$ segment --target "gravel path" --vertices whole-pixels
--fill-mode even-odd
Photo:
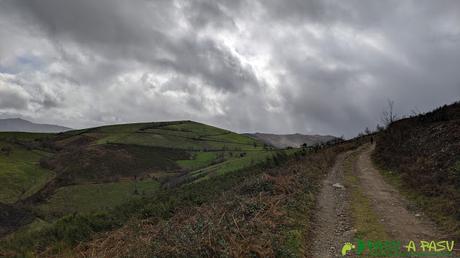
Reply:
[[[313,222],[313,239],[308,257],[320,258],[342,257],[341,248],[345,242],[353,242],[354,233],[351,209],[348,208],[350,202],[348,190],[344,187],[344,159],[356,151],[359,155],[354,164],[355,173],[358,178],[358,186],[371,203],[372,209],[387,233],[394,240],[400,240],[404,242],[411,240],[418,242],[420,240],[448,240],[441,232],[437,230],[435,225],[421,214],[417,214],[408,210],[408,203],[394,187],[385,182],[379,171],[375,168],[371,160],[370,155],[374,149],[375,145],[367,144],[356,150],[347,152],[339,155],[334,166],[329,173],[318,196],[316,212]],[[453,257],[457,257],[455,253]]]
[[[344,185],[343,162],[345,158],[350,152],[339,154],[334,166],[323,183],[323,185],[318,197],[317,204],[317,211],[313,223],[314,226],[313,231],[315,236],[311,244],[311,257],[317,258],[318,257],[324,258],[333,257],[341,257],[340,251],[344,241],[351,241],[353,236],[348,207],[348,196],[345,188],[339,187]]]
[[[386,183],[381,175],[371,162],[370,155],[374,148],[374,144],[365,149],[360,155],[357,162],[358,171],[362,189],[371,201],[375,212],[379,217],[387,232],[393,239],[405,241],[410,240],[418,241],[421,240],[432,240],[442,238],[442,234],[436,230],[436,226],[418,213],[418,217],[407,209],[408,203],[399,193],[394,187]]]

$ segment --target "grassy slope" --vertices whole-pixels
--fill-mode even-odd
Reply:
[[[189,170],[193,176],[198,174],[202,177],[212,174],[220,174],[240,169],[264,161],[267,157],[271,155],[269,151],[264,149],[262,143],[249,137],[218,128],[190,121],[178,121],[176,122],[146,123],[109,126],[91,129],[79,132],[75,137],[85,135],[97,138],[97,144],[109,144],[138,145],[154,147],[171,148],[183,150],[187,151],[190,155],[190,159],[180,160],[175,161],[178,166],[185,170]]]
[[[76,138],[84,136],[95,137],[97,144],[113,144],[138,145],[156,147],[179,149],[187,151],[190,155],[191,159],[179,160],[175,162],[182,168],[186,170],[198,170],[228,160],[237,160],[241,152],[249,152],[256,151],[261,152],[251,154],[256,160],[259,153],[265,159],[265,151],[262,143],[249,137],[218,128],[190,121],[177,121],[175,122],[145,123],[108,126],[78,131],[78,135],[74,132],[67,133],[70,137],[63,141],[71,141],[72,138]],[[236,161],[237,169],[241,168]]]
[[[99,133],[104,136],[97,141],[101,144],[109,143],[133,144],[193,150],[247,150],[262,149],[263,144],[248,137],[244,136],[225,130],[195,122],[187,121],[177,121],[179,122],[132,124],[97,128],[88,130],[92,133]]]
[[[195,178],[198,180],[205,180],[211,177],[221,175],[255,165],[265,162],[267,158],[271,158],[278,152],[274,151],[255,151],[251,152],[247,152],[245,156],[241,157],[234,157],[227,160],[221,163],[203,168],[195,171],[191,172],[191,177]],[[236,153],[236,155],[240,153]]]
[[[59,142],[65,146],[73,142],[78,142],[78,139],[84,137],[96,139],[94,143],[100,146],[96,151],[89,149],[80,154],[69,153],[70,159],[65,159],[66,170],[73,169],[69,173],[73,175],[80,174],[82,179],[75,181],[82,183],[94,181],[96,175],[101,174],[101,170],[109,166],[107,171],[114,171],[124,167],[127,161],[122,164],[115,164],[112,169],[106,161],[109,156],[116,157],[114,153],[102,154],[98,160],[92,152],[101,153],[100,148],[108,149],[104,146],[113,146],[109,149],[126,150],[141,160],[135,162],[136,167],[146,163],[139,169],[151,167],[148,174],[154,174],[160,178],[174,176],[175,172],[182,170],[195,171],[200,171],[203,176],[213,173],[224,173],[238,170],[254,164],[249,158],[258,161],[265,159],[266,151],[262,149],[262,144],[248,137],[214,127],[190,121],[147,123],[107,126],[66,133]],[[88,201],[88,192],[93,191],[86,186],[63,187],[45,204],[41,206],[41,210],[48,210],[52,213],[61,214],[77,210],[84,211],[95,210],[94,202]],[[130,195],[122,186],[119,193],[112,196],[105,206],[113,207],[122,200],[120,196]],[[88,166],[84,168],[85,173],[81,173],[80,160],[90,160],[86,163],[96,163],[96,166]],[[100,196],[105,196],[114,189],[105,186]],[[63,197],[71,194],[73,199],[72,206],[65,201]],[[180,159],[185,155],[178,153],[182,151],[189,153],[189,159]],[[245,157],[239,157],[243,150],[252,151]],[[171,166],[171,162],[175,163],[177,167]],[[129,166],[134,171],[134,164]],[[92,154],[86,159],[87,153]],[[212,171],[206,168],[213,167]],[[157,167],[160,163],[165,165]],[[77,160],[71,160],[74,156]],[[100,167],[100,163],[106,166]]]
[[[55,175],[52,171],[40,168],[37,164],[40,157],[51,156],[52,163],[57,170],[57,178],[64,183],[47,201],[34,208],[43,218],[51,219],[75,212],[88,212],[101,211],[112,208],[124,202],[137,198],[132,187],[134,175],[146,174],[157,179],[172,177],[184,170],[194,173],[199,171],[202,176],[201,180],[229,172],[239,170],[266,160],[268,151],[263,149],[263,144],[251,138],[218,128],[190,121],[180,121],[176,122],[131,124],[109,126],[68,132],[59,134],[0,133],[0,139],[14,139],[34,145],[45,143],[58,150],[56,154],[44,153],[36,149],[28,151],[24,148],[13,151],[8,161],[0,158],[0,176],[9,179],[0,181],[4,184],[0,192],[0,196],[10,202],[17,200],[19,193],[24,197],[37,191]],[[158,187],[158,181],[147,180],[138,183],[139,194],[155,192]],[[124,177],[123,182],[101,183],[112,180],[117,180]],[[123,171],[132,171],[126,176]],[[65,186],[69,183],[78,185]],[[212,170],[204,170],[210,166]],[[120,164],[112,161],[119,160]],[[23,189],[27,189],[23,195]]]
[[[194,153],[191,158],[191,159],[177,161],[180,167],[185,168],[183,169],[195,170],[209,166],[213,162],[217,159],[218,153],[216,152],[194,152]]]
[[[4,153],[0,153],[0,202],[7,203],[13,203],[17,201],[21,198],[25,198],[33,194],[44,186],[55,175],[52,171],[41,168],[38,164],[41,157],[42,158],[48,154],[38,151],[32,151],[16,144],[3,141],[0,141],[0,148],[7,147],[11,148],[11,153],[8,155]],[[6,135],[4,132],[2,135]]]
[[[153,195],[159,188],[159,183],[155,180],[147,179],[136,182],[132,181],[125,181],[101,184],[92,184],[76,185],[59,188],[51,198],[38,207],[39,212],[45,216],[50,213],[55,215],[70,214],[76,212],[86,213],[89,212],[106,210],[110,208],[115,207],[131,199],[140,197]]]
[[[162,169],[167,170],[179,170],[170,164],[175,162],[182,170],[199,171],[206,174],[215,173],[223,173],[240,169],[255,164],[248,157],[258,161],[263,160],[257,156],[265,157],[265,151],[253,145],[260,144],[250,138],[217,128],[193,122],[172,122],[161,126],[157,123],[119,125],[104,127],[81,131],[76,134],[72,132],[60,142],[68,145],[78,137],[86,136],[98,139],[96,143],[100,145],[95,153],[100,153],[101,146],[113,146],[109,149],[126,150],[140,160],[132,164],[123,161],[120,165],[115,163],[112,169],[107,162],[108,156],[117,157],[114,153],[109,153],[98,158],[91,149],[87,150],[80,154],[69,153],[70,158],[75,157],[77,160],[65,159],[66,169],[73,175],[80,175],[77,181],[85,185],[70,186],[61,188],[44,204],[39,207],[40,213],[47,217],[46,212],[54,215],[53,217],[78,211],[84,212],[104,209],[108,207],[113,207],[134,196],[127,194],[128,182],[108,184],[98,184],[97,189],[95,185],[84,183],[97,180],[97,176],[104,170],[108,172],[118,170],[132,170],[136,174],[134,165],[140,169],[152,167],[148,172],[157,178],[172,177],[174,173],[161,173]],[[226,150],[229,145],[236,145],[240,148],[250,149],[253,153],[245,157],[240,157],[240,152]],[[180,152],[184,150],[189,153],[190,159],[178,159]],[[80,163],[95,164],[95,166],[81,167]],[[211,166],[215,168],[211,171],[201,170]],[[100,201],[105,199],[104,205],[99,205]],[[192,144],[194,151],[190,150],[189,145]],[[213,151],[210,145],[219,149]],[[91,157],[85,158],[89,152]],[[90,160],[87,162],[79,162],[83,160]],[[99,192],[94,194],[95,188]],[[93,193],[96,198],[92,198]],[[124,168],[125,164],[129,166]]]
[[[5,248],[22,252],[26,250],[42,250],[51,244],[52,248],[46,250],[46,255],[56,252],[61,255],[70,252],[74,254],[87,252],[97,256],[110,256],[127,254],[140,257],[144,255],[175,256],[219,256],[226,255],[247,256],[259,254],[263,256],[277,255],[285,257],[302,257],[305,253],[305,247],[308,237],[310,212],[319,181],[333,162],[335,155],[347,146],[342,146],[306,156],[292,155],[298,159],[285,163],[287,156],[280,156],[277,162],[267,164],[276,168],[257,167],[228,173],[195,183],[176,188],[159,190],[154,196],[130,201],[107,213],[90,213],[86,215],[74,215],[66,217],[40,230],[16,235],[8,241],[0,244]],[[87,241],[95,232],[109,231],[105,234],[98,234],[90,245],[80,244],[80,249],[74,253],[70,247],[81,241]],[[107,253],[108,249],[116,253]]]

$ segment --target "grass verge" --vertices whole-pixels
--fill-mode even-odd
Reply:
[[[350,189],[351,208],[354,227],[357,231],[355,237],[359,239],[376,239],[380,240],[389,239],[389,237],[385,230],[384,226],[380,222],[377,216],[373,210],[369,199],[363,192],[356,171],[355,165],[359,155],[360,155],[360,151],[356,151],[345,158],[344,162],[345,182],[347,188]]]
[[[460,241],[460,225],[459,218],[454,218],[456,217],[444,209],[450,206],[450,200],[449,200],[442,196],[427,196],[422,194],[416,190],[405,186],[400,174],[394,172],[390,170],[387,170],[377,166],[378,169],[385,181],[396,188],[409,202],[410,207],[408,208],[418,212],[422,212],[427,215],[427,217],[434,221],[444,232],[449,232],[450,236],[454,238],[455,240]],[[458,207],[450,207],[454,209],[458,209]]]

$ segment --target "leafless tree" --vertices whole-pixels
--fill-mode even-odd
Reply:
[[[381,121],[384,125],[386,127],[396,120],[397,120],[397,116],[398,117],[394,110],[394,101],[389,99],[387,101],[387,107],[382,113]]]
[[[416,106],[415,108],[411,110],[411,116],[414,117],[415,117],[421,114],[422,113]]]
[[[367,126],[364,131],[364,134],[367,135],[371,134],[371,132],[369,128]]]
[[[377,124],[376,129],[375,128],[376,132],[380,132],[384,130],[384,126],[382,126],[379,124]]]

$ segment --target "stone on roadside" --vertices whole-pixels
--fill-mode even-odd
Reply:
[[[334,187],[340,189],[345,189],[345,188],[342,184],[338,183],[336,183],[332,185]]]

